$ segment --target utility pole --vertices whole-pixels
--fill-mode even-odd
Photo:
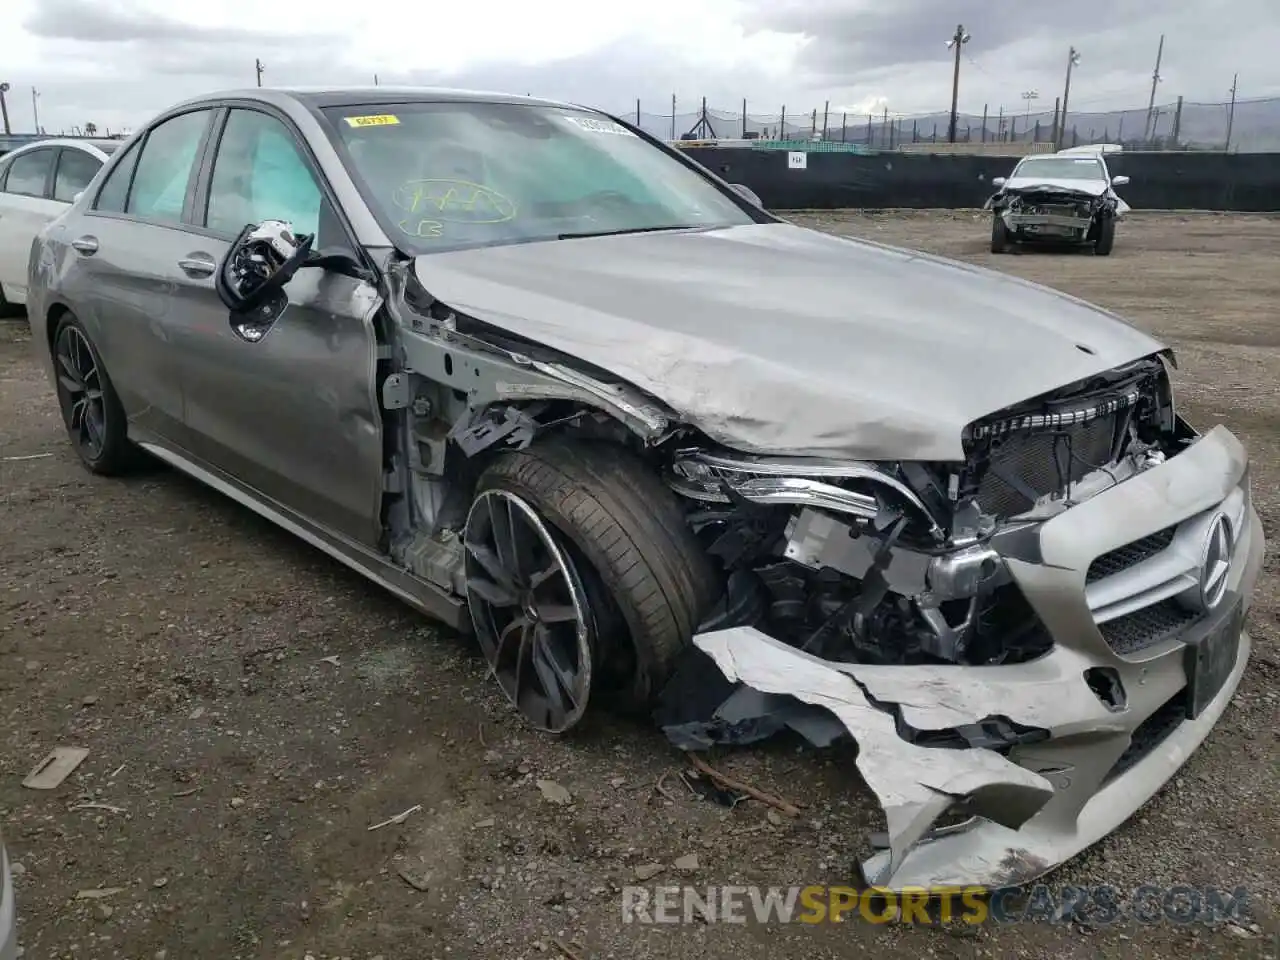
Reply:
[[[379,86],[379,78],[377,73],[373,73],[373,81],[375,86]]]
[[[1154,111],[1154,103],[1157,86],[1161,79],[1160,74],[1164,37],[1163,33],[1160,38],[1155,66],[1152,76],[1152,82],[1146,124],[1144,131],[1144,139],[1150,139],[1150,129]]]
[[[1029,122],[1029,115],[1031,107],[1033,101],[1039,98],[1038,91],[1034,90],[1022,92],[1021,96],[1026,103],[1026,118]]]
[[[258,88],[262,86],[262,76],[265,68],[260,59],[255,58],[256,80]]]
[[[673,93],[672,98],[671,138],[672,142],[676,140],[676,119],[677,101],[676,94]]]
[[[38,115],[38,104],[37,102],[39,95],[37,88],[33,86],[32,89],[32,96],[33,118],[35,126],[35,131],[38,135],[41,131]]]
[[[1226,136],[1226,140],[1224,151],[1229,153],[1233,125],[1235,104],[1237,95],[1238,77],[1238,73],[1233,75],[1233,83],[1230,89],[1231,99],[1230,103]]]
[[[961,49],[970,39],[970,35],[966,33],[962,24],[958,24],[954,36],[945,43],[948,49],[954,48],[955,52],[953,74],[953,86],[948,138],[953,144],[956,140],[958,100],[958,89],[960,65]]]
[[[9,82],[0,82],[0,112],[3,118],[3,128],[5,135],[11,134],[10,122],[5,95],[10,88]]]
[[[1069,50],[1061,114],[1059,133],[1055,140],[1055,149],[1062,150],[1062,144],[1065,138],[1065,133],[1067,117],[1070,86],[1073,67],[1080,63],[1080,55],[1072,45]]]

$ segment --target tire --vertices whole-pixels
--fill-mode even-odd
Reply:
[[[1007,227],[999,213],[993,214],[991,236],[991,253],[1000,254],[1007,252],[1009,245],[1009,235]]]
[[[86,330],[73,314],[67,313],[57,323],[52,340],[53,361],[57,375],[56,391],[65,427],[72,445],[84,466],[96,474],[108,476],[120,475],[136,467],[141,459],[141,451],[128,439],[126,415],[103,363]],[[94,375],[84,378],[82,366],[80,374],[87,389],[83,391],[86,402],[77,407],[79,395],[69,387],[74,378],[67,375],[65,362],[73,350],[93,364]],[[91,429],[83,425],[92,412]],[[90,405],[97,406],[95,414]]]
[[[6,298],[4,294],[3,286],[0,286],[0,318],[13,317],[20,316],[23,311],[20,305],[9,302]]]
[[[713,567],[685,521],[679,501],[647,464],[621,446],[599,442],[581,443],[558,439],[503,454],[482,473],[477,485],[477,499],[487,490],[501,490],[524,500],[561,536],[579,571],[593,622],[600,634],[595,648],[602,674],[621,673],[613,687],[605,687],[614,706],[630,711],[651,707],[704,616],[721,593]]]
[[[1099,222],[1094,248],[1095,256],[1107,256],[1111,254],[1115,242],[1116,221],[1112,218],[1108,218]]]

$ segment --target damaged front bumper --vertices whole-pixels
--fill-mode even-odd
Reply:
[[[866,882],[885,887],[962,885],[1009,886],[1029,882],[1085,849],[1121,824],[1174,774],[1221,716],[1243,675],[1251,644],[1243,626],[1265,547],[1261,524],[1250,500],[1247,455],[1238,440],[1220,425],[1168,460],[1046,520],[994,538],[1015,581],[1054,640],[1050,652],[1029,662],[1006,665],[869,665],[822,660],[747,626],[695,634],[694,642],[737,689],[715,720],[740,724],[780,717],[815,742],[828,742],[835,724],[858,742],[858,769],[885,809],[889,845],[862,864]]]

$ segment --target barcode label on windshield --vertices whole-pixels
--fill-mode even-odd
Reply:
[[[611,120],[589,117],[569,115],[565,115],[564,119],[587,131],[595,133],[628,136],[636,135],[621,125]]]

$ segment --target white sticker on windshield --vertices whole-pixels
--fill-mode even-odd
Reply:
[[[634,137],[634,133],[612,120],[574,115],[563,115],[564,119],[589,132]]]

